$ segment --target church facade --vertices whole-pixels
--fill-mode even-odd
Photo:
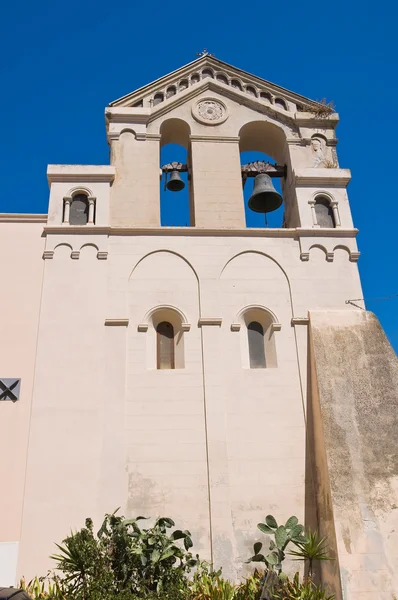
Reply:
[[[336,130],[338,116],[333,110],[233,67],[207,54],[186,66],[110,104],[105,113],[111,165],[48,165],[50,194],[48,215],[0,215],[0,242],[4,281],[13,282],[0,299],[0,412],[3,432],[0,438],[0,586],[47,572],[54,546],[89,516],[96,520],[119,507],[124,515],[168,516],[193,533],[194,549],[233,579],[242,575],[258,534],[256,526],[269,512],[281,521],[294,514],[301,522],[327,536],[336,560],[322,565],[320,576],[340,598],[391,598],[397,593],[398,541],[397,360],[376,318],[364,310],[363,298],[357,263],[359,256],[347,192],[351,171],[338,165]],[[246,228],[242,185],[248,175],[265,187],[254,200],[271,198],[274,176],[282,180],[284,223],[280,228]],[[190,227],[160,226],[160,192],[165,175],[179,187],[183,172],[188,174]],[[171,142],[187,149],[187,163],[160,164],[160,149]],[[241,152],[262,152],[276,162],[242,165]]]

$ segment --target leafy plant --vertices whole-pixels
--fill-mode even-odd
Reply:
[[[192,587],[192,600],[234,600],[236,592],[236,588],[232,583],[221,576],[221,572],[203,572],[194,578],[194,581]]]
[[[326,537],[320,537],[317,531],[308,530],[306,534],[306,542],[295,542],[295,543],[299,550],[292,550],[288,553],[295,557],[296,560],[308,561],[308,572],[310,579],[313,575],[313,565],[314,561],[321,561],[334,560],[329,555],[329,551]]]
[[[271,514],[265,518],[265,522],[257,525],[258,529],[264,533],[269,534],[273,536],[269,544],[269,552],[265,555],[261,552],[263,544],[260,542],[256,542],[253,547],[254,551],[254,555],[250,558],[248,562],[261,562],[265,564],[269,570],[274,571],[280,575],[282,572],[282,564],[286,556],[285,550],[290,542],[296,543],[306,543],[306,538],[303,533],[304,529],[303,525],[299,524],[297,517],[293,516],[288,519],[284,525],[278,525],[277,521]]]
[[[86,519],[85,527],[67,537],[61,545],[56,544],[60,552],[52,557],[57,563],[57,568],[62,574],[61,581],[67,595],[79,599],[85,600],[128,593],[142,596],[161,593],[165,598],[172,590],[172,597],[186,597],[188,584],[186,575],[198,564],[198,557],[194,557],[189,550],[193,545],[190,532],[177,529],[169,533],[170,529],[175,525],[172,519],[163,517],[156,520],[153,526],[148,528],[141,528],[138,523],[146,518],[141,516],[127,520],[115,513],[107,514],[97,534],[94,534],[92,519]]]
[[[280,585],[278,589],[274,592],[273,597],[276,600],[334,600],[335,596],[333,595],[328,595],[327,590],[321,585],[317,585],[310,579],[305,580],[307,581],[300,582],[299,573],[296,573],[293,580],[287,580]]]

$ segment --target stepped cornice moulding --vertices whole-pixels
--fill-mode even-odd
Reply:
[[[52,165],[48,165],[47,172],[48,183],[63,182],[112,182],[114,179],[116,171],[115,167],[107,165],[61,165],[56,164]]]
[[[294,184],[301,186],[311,186],[315,187],[319,186],[328,187],[346,187],[351,179],[351,172],[349,169],[333,168],[302,168],[293,171]]]

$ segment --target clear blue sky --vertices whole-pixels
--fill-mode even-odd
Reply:
[[[341,117],[338,129],[340,166],[352,169],[353,179],[348,189],[355,225],[361,230],[358,240],[361,253],[359,264],[367,307],[375,311],[394,346],[398,350],[398,297],[384,302],[376,302],[370,299],[398,294],[398,271],[396,254],[398,197],[395,140],[395,95],[397,91],[397,44],[396,29],[397,9],[391,1],[382,0],[377,3],[336,0],[332,2],[261,2],[254,0],[248,4],[237,2],[138,2],[122,0],[112,3],[96,0],[43,1],[9,0],[3,3],[0,26],[2,143],[1,148],[2,186],[0,198],[0,212],[46,212],[48,199],[46,163],[108,164],[109,154],[105,137],[104,108],[109,102],[195,59],[196,53],[206,47],[220,59],[310,98],[333,100]]]

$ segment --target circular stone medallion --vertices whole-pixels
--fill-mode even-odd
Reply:
[[[199,122],[208,125],[218,125],[224,122],[228,117],[227,106],[222,102],[213,98],[202,98],[196,102],[192,108],[193,117]]]

